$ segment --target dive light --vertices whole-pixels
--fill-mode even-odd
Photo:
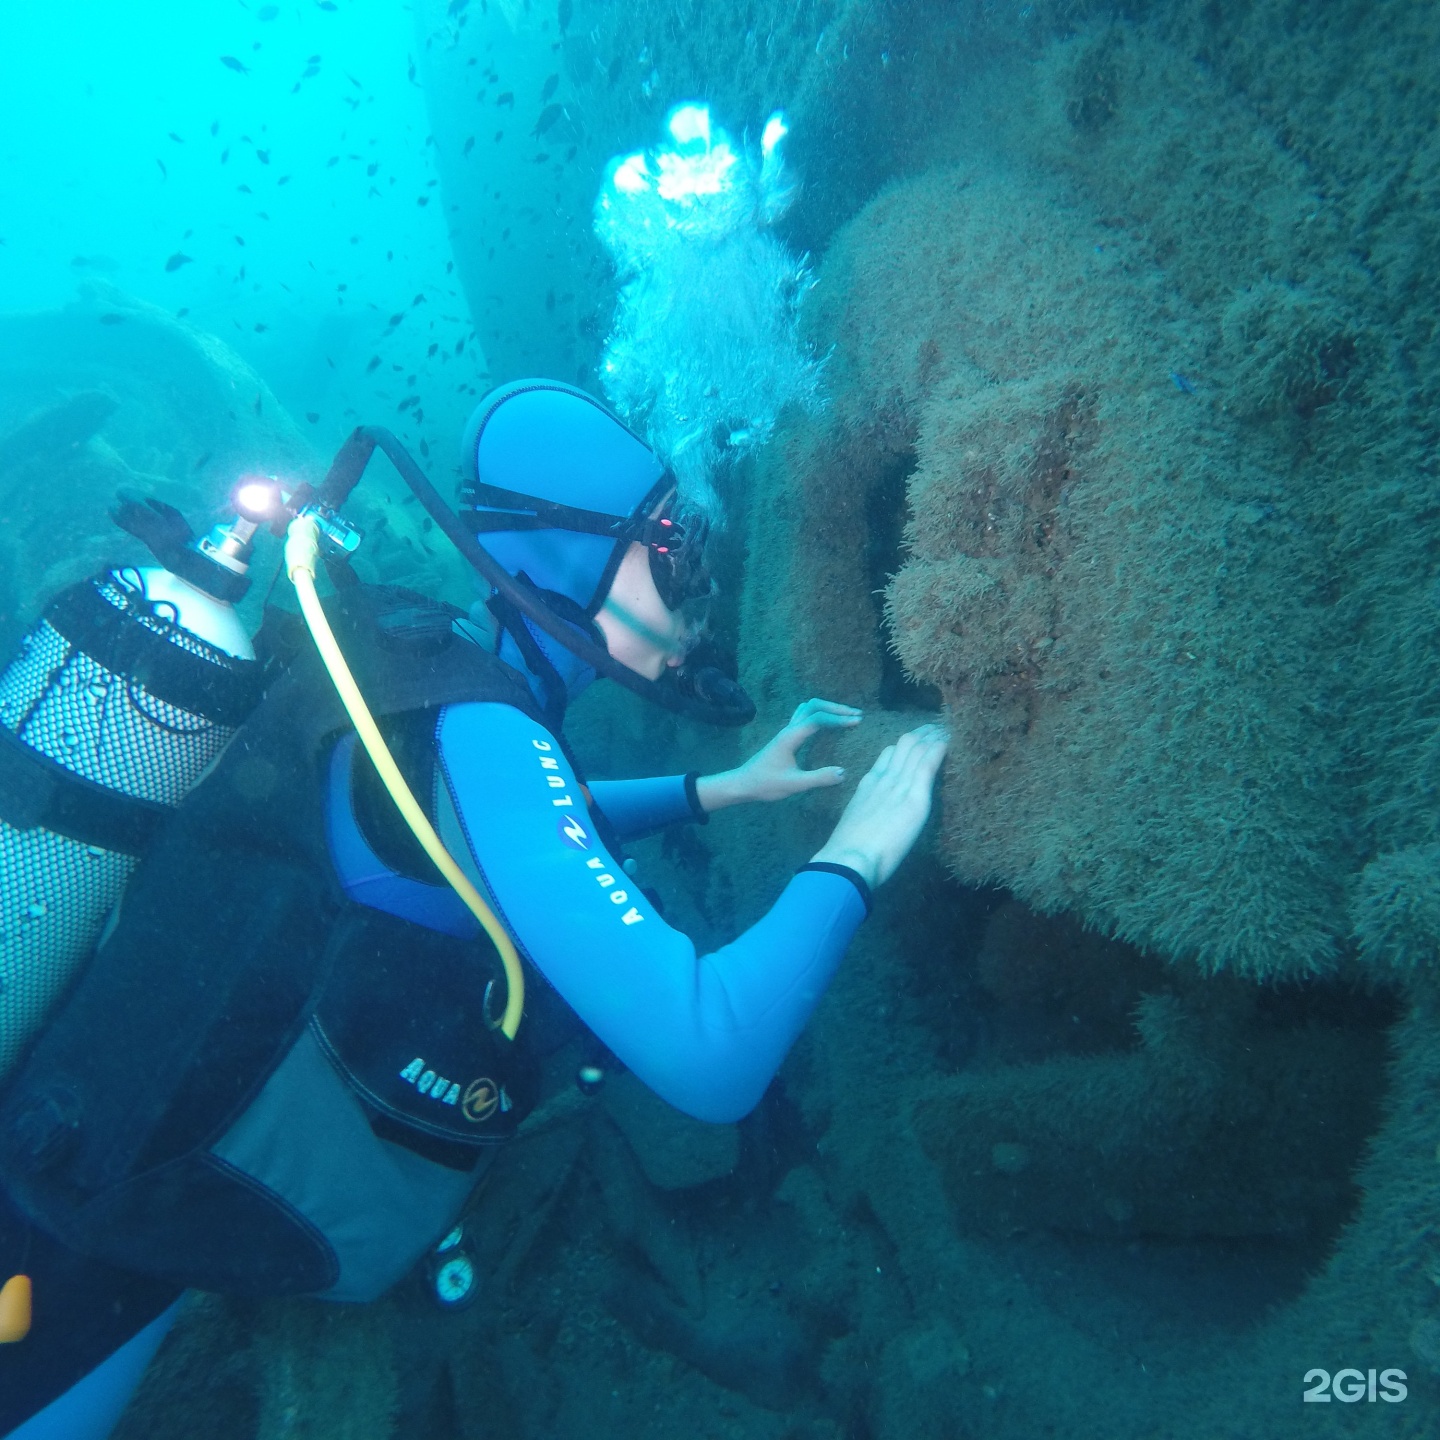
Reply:
[[[284,535],[292,521],[302,515],[313,519],[322,540],[335,552],[348,557],[357,551],[363,539],[363,532],[321,501],[313,487],[303,484],[288,491],[277,476],[243,478],[232,492],[231,503],[237,518],[228,526],[218,526],[200,546],[218,560],[220,554],[213,554],[208,543],[215,540],[217,552],[232,544],[241,547],[247,561],[252,538],[262,526],[278,537]]]

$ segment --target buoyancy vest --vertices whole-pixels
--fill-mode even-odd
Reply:
[[[77,1252],[202,1289],[254,1295],[311,1294],[362,1300],[382,1292],[452,1225],[492,1151],[534,1103],[536,1067],[521,1037],[513,1044],[488,1022],[486,988],[504,976],[488,938],[462,940],[350,902],[339,887],[326,845],[325,776],[331,753],[349,724],[316,655],[301,644],[210,772],[161,826],[93,959],[0,1098],[0,1180],[33,1221]],[[325,603],[329,619],[381,727],[431,735],[432,745],[402,747],[401,765],[423,805],[434,800],[433,736],[440,706],[461,701],[505,702],[538,719],[530,688],[516,670],[450,631],[448,611],[406,591],[355,585]]]

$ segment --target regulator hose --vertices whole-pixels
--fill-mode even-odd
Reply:
[[[376,449],[381,449],[436,525],[477,573],[529,620],[596,671],[646,699],[689,718],[714,725],[741,726],[755,718],[755,705],[736,681],[719,674],[690,677],[690,694],[678,684],[652,681],[631,670],[550,610],[533,592],[522,586],[482,547],[445,502],[398,439],[383,427],[356,427],[335,456],[317,495],[322,506],[338,510],[354,489]]]
[[[435,865],[493,942],[504,966],[507,987],[506,1004],[499,1028],[513,1042],[522,1018],[525,994],[523,971],[514,944],[486,902],[446,848],[401,773],[363,697],[333,633],[318,596],[315,583],[319,548],[319,529],[313,517],[302,513],[290,522],[286,534],[284,560],[286,572],[296,590],[307,627],[360,740],[404,820]]]

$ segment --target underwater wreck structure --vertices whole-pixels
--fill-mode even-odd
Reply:
[[[227,1385],[251,1435],[389,1437],[424,1419],[429,1434],[475,1440],[576,1434],[617,1373],[644,1399],[625,1433],[676,1434],[723,1395],[729,1433],[780,1438],[1276,1437],[1349,1433],[1353,1408],[1299,1403],[1310,1367],[1404,1368],[1410,1399],[1384,1416],[1397,1434],[1426,1434],[1440,1391],[1440,980],[1440,577],[1433,419],[1440,370],[1434,254],[1438,30],[1424,7],[1257,3],[1198,11],[1141,5],[754,4],[740,27],[730,7],[659,0],[618,8],[576,2],[544,37],[564,54],[548,142],[594,162],[652,135],[664,99],[704,93],[728,117],[788,108],[802,189],[785,235],[816,267],[803,315],[814,355],[826,355],[826,407],[793,415],[730,491],[725,605],[764,732],[812,693],[866,705],[870,723],[832,749],[853,773],[887,737],[942,709],[955,732],[933,847],[896,876],[783,1076],[784,1097],[740,1137],[677,1132],[623,1088],[526,1141],[491,1192],[493,1308],[435,1318],[408,1291],[366,1311],[202,1306],[166,1351],[123,1434],[190,1434],[208,1385]],[[689,928],[721,934],[753,920],[844,798],[817,794],[796,809],[741,815],[642,857]],[[568,275],[552,310],[553,271],[513,289],[487,348],[499,371],[594,363],[607,301],[580,182],[567,175],[579,227],[542,236]],[[437,111],[437,152],[466,226],[456,253],[478,314],[506,259],[484,243],[500,197],[466,182],[462,126]],[[698,737],[599,698],[579,721],[616,772]],[[1228,1311],[1174,1267],[1177,1254],[1233,1278],[1274,1250],[1294,1257],[1280,1281]],[[1191,1315],[1128,1302],[1142,1272],[1161,1276]],[[466,50],[428,59],[438,94]],[[549,316],[537,341],[518,317]]]
[[[971,1433],[1135,1434],[1159,1414],[1167,1434],[1291,1434],[1300,1375],[1312,1365],[1408,1365],[1418,1404],[1434,1395],[1439,1271],[1432,1238],[1440,1041],[1436,1033],[1435,481],[1427,407],[1436,379],[1414,242],[1435,220],[1424,194],[1399,173],[1432,148],[1398,99],[1407,62],[1368,20],[1350,31],[1334,10],[1303,24],[1259,5],[1239,17],[1062,24],[1043,46],[974,68],[932,162],[883,188],[828,244],[811,315],[818,343],[833,345],[834,408],[777,444],[753,487],[745,647],[779,706],[812,689],[872,703],[883,691],[886,647],[943,702],[954,731],[938,850],[948,871],[970,886],[1002,885],[1033,911],[1067,915],[1167,963],[1147,980],[1132,976],[1136,1029],[1124,1053],[1062,1054],[917,1079],[914,1054],[857,1057],[855,1017],[821,1019],[830,1156],[865,1154],[856,1084],[883,1089],[913,1123],[911,1165],[876,1153],[852,1166],[856,1188],[912,1247],[919,1334],[940,1314],[965,1338],[968,1382],[950,1376],[950,1405],[925,1406],[908,1371],[880,1434],[948,1434],[935,1412],[967,1413],[983,1370],[1012,1417],[957,1424]],[[1029,1319],[978,1319],[958,1290],[1007,1289],[972,1237],[1052,1229],[1110,1238],[1286,1235],[1312,1230],[1328,1238],[1307,1288],[1208,1364],[1141,1381],[1032,1295]],[[1000,910],[997,973],[1028,967],[1080,1009],[1085,974],[1125,971],[1122,945],[1105,961],[1046,943],[1046,923]],[[1078,1415],[1010,1358],[1025,1334],[1075,1358],[1087,1401]],[[840,575],[876,574],[877,506],[904,514],[903,546],[887,559],[883,620]],[[1375,128],[1343,135],[1307,95],[1320,76]],[[1388,1066],[1363,1016],[1379,991],[1398,1005]],[[850,978],[858,1013],[872,1015],[900,976],[877,957],[884,984]],[[1299,999],[1323,975],[1353,986],[1328,1017]],[[898,949],[938,944],[933,912]],[[910,886],[908,903],[930,912],[937,900]]]

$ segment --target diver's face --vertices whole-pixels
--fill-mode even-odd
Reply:
[[[632,541],[622,559],[614,581],[596,617],[611,656],[646,679],[657,680],[666,668],[679,666],[685,658],[690,629],[683,614],[667,609],[652,579],[646,546]]]

